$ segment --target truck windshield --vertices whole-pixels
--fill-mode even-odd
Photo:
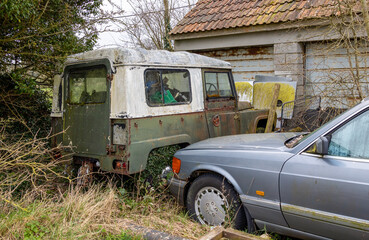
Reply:
[[[86,104],[103,103],[106,101],[107,91],[107,71],[105,66],[101,65],[87,68],[82,68],[72,69],[69,73],[68,77],[69,89],[69,93],[68,104]]]

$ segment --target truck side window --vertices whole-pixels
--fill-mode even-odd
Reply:
[[[227,72],[205,72],[205,83],[206,93],[208,98],[227,97],[233,97],[232,89],[230,84],[230,80],[229,73]]]
[[[177,69],[179,70],[171,69],[149,69],[145,71],[145,87],[147,102],[149,106],[156,106],[169,105],[189,103],[191,101],[190,78],[189,72],[187,70]]]

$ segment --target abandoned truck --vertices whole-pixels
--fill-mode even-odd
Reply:
[[[52,116],[53,132],[64,132],[55,136],[53,140],[54,145],[72,146],[73,162],[89,171],[98,167],[102,170],[126,175],[140,172],[145,169],[150,151],[164,146],[179,145],[183,147],[206,138],[243,133],[255,132],[256,128],[266,123],[269,110],[255,110],[245,106],[240,109],[229,63],[199,55],[183,52],[172,52],[157,50],[110,48],[91,51],[69,57],[65,64],[63,74],[55,77]]]

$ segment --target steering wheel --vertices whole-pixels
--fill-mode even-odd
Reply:
[[[210,91],[213,87],[215,92],[216,90],[217,92],[217,87],[212,83],[206,83],[206,86],[207,92],[211,92]]]

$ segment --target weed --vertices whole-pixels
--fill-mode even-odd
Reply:
[[[162,184],[160,177],[162,170],[167,166],[171,166],[171,164],[172,158],[175,152],[181,148],[179,145],[171,145],[173,146],[168,146],[155,149],[150,153],[147,161],[147,165],[145,171],[142,172],[139,176],[140,181],[147,183],[150,187],[159,188]]]
[[[44,239],[45,236],[50,232],[47,227],[42,225],[37,221],[32,221],[28,223],[27,223],[25,227],[24,232],[23,238],[26,240],[39,240]]]
[[[119,234],[115,234],[107,233],[106,232],[105,228],[104,230],[103,228],[102,233],[106,233],[107,234],[106,235],[102,237],[106,240],[140,240],[144,238],[140,235],[135,234],[130,231],[123,231]]]

